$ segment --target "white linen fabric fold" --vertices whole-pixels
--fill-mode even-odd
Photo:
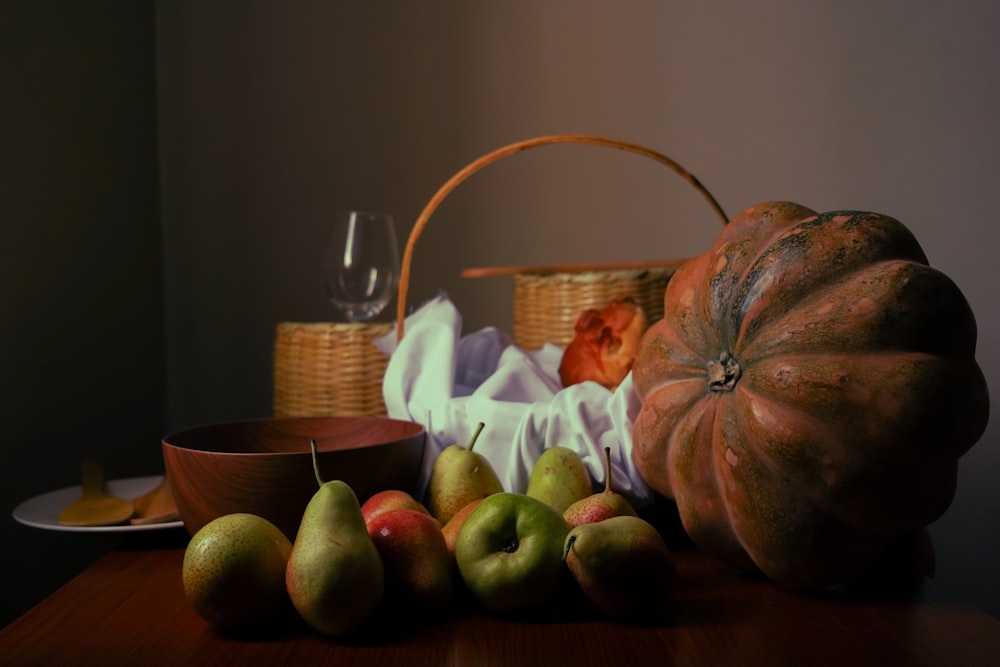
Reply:
[[[487,458],[496,471],[506,491],[525,492],[533,463],[545,448],[562,445],[579,453],[598,490],[605,482],[604,447],[611,448],[612,487],[638,508],[652,501],[652,493],[632,463],[632,424],[640,404],[632,386],[631,373],[613,393],[595,382],[586,382],[563,388],[557,372],[563,349],[550,344],[534,352],[515,347],[509,335],[491,326],[462,337],[460,312],[443,292],[406,318],[403,338],[397,346],[395,331],[375,341],[376,346],[390,357],[383,382],[383,394],[390,418],[414,421],[424,426],[428,434],[418,492],[423,493],[436,455],[449,444],[467,445],[479,422],[486,424],[474,449]]]

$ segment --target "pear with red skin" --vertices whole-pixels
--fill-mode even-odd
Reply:
[[[483,498],[477,498],[466,505],[453,515],[451,519],[442,527],[442,532],[449,550],[453,555],[455,550],[455,546],[459,532],[466,519],[475,507],[482,502]]]
[[[450,604],[454,594],[456,572],[454,557],[447,547],[440,525],[436,519],[419,510],[400,509],[378,514],[368,525],[368,532],[379,554],[384,568],[386,602],[406,608],[413,606],[429,611],[442,611]]]
[[[366,524],[370,523],[373,518],[385,512],[401,509],[409,509],[419,511],[431,516],[430,511],[409,493],[402,490],[390,489],[378,492],[371,496],[362,504],[361,509]]]
[[[585,524],[598,522],[616,516],[637,516],[637,512],[623,496],[613,491],[611,487],[611,476],[610,447],[605,447],[606,476],[605,489],[579,500],[567,507],[563,514],[564,517],[571,528]]]

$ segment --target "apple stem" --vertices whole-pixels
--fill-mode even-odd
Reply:
[[[576,534],[571,534],[567,539],[562,560],[565,562],[577,538]]]
[[[604,449],[605,453],[606,473],[605,493],[611,493],[611,460],[610,447],[605,447]]]
[[[485,425],[483,422],[479,422],[477,427],[466,449],[471,452],[477,440]]]
[[[310,439],[310,444],[312,456],[313,469],[318,485],[321,487],[325,484],[320,474],[318,463],[318,459],[317,444],[315,439]]]

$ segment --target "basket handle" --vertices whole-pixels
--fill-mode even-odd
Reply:
[[[527,139],[498,148],[476,159],[455,174],[443,184],[425,206],[416,221],[409,235],[402,260],[397,299],[397,342],[402,339],[405,327],[405,311],[413,253],[417,241],[432,214],[448,195],[460,184],[478,170],[505,157],[531,148],[560,143],[578,143],[602,146],[639,154],[664,164],[682,177],[705,197],[725,225],[728,221],[727,216],[712,194],[700,182],[696,177],[670,158],[660,153],[637,144],[618,140],[583,134],[556,134]]]

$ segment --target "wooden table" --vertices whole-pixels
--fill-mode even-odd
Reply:
[[[399,667],[462,665],[514,666],[661,665],[992,665],[1000,665],[1000,620],[953,599],[926,580],[902,593],[856,596],[837,590],[818,595],[791,594],[761,579],[734,573],[694,549],[677,551],[678,584],[669,618],[657,627],[638,627],[587,615],[512,620],[471,610],[442,621],[418,617],[387,624],[379,633],[350,641],[324,639],[293,617],[285,626],[243,636],[222,634],[204,623],[185,602],[180,575],[185,535],[158,544],[123,545],[109,553],[0,632],[0,665],[161,666],[210,665],[389,665]]]

